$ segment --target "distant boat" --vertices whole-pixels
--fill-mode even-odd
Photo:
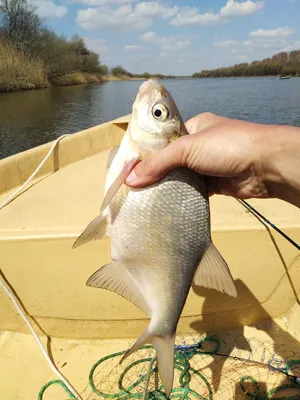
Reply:
[[[277,79],[281,80],[286,79],[290,79],[291,76],[289,75],[284,76],[280,75],[279,76],[278,74]]]

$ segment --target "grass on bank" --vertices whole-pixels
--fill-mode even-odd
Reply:
[[[101,76],[97,74],[78,72],[71,72],[73,73],[58,75],[50,79],[52,85],[55,86],[64,86],[77,85],[93,83],[100,83],[104,81],[103,76]]]
[[[6,92],[7,91],[12,91],[26,89],[30,89],[46,87],[50,86],[49,82],[46,75],[43,63],[39,60],[26,58],[24,54],[20,51],[16,51],[13,47],[5,43],[0,43],[0,91]]]
[[[5,92],[43,88],[51,86],[64,86],[85,84],[92,83],[99,83],[105,80],[100,74],[95,73],[73,72],[66,74],[61,74],[48,79],[44,65],[42,61],[35,59],[30,59],[26,57],[22,51],[15,50],[13,47],[6,43],[0,43],[0,92]]]

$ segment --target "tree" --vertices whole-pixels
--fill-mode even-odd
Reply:
[[[111,69],[111,72],[113,76],[131,76],[133,75],[126,70],[120,65],[117,66]]]
[[[36,8],[33,4],[28,2],[28,0],[0,0],[0,20],[1,34],[3,38],[11,43],[15,48],[19,48],[26,52],[36,40],[38,40],[40,30],[44,22],[44,20],[36,14]]]
[[[275,55],[271,58],[267,58],[261,61],[254,61],[249,64],[247,63],[238,64],[227,68],[220,68],[213,70],[203,70],[200,72],[193,74],[193,77],[218,77],[241,76],[260,76],[284,74],[300,75],[300,50],[295,50],[289,53],[287,52],[281,52]]]

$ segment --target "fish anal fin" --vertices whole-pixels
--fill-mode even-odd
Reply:
[[[105,235],[107,226],[106,219],[106,217],[102,214],[98,216],[92,221],[90,223],[76,240],[73,245],[72,248],[76,248],[89,242],[93,240],[100,240]]]
[[[202,286],[208,288],[216,289],[216,290],[227,294],[233,297],[237,297],[237,293],[234,281],[231,274],[228,266],[215,246],[211,243],[205,252],[198,266],[194,276],[194,282],[196,286]]]
[[[121,170],[117,176],[108,189],[105,195],[101,206],[100,213],[102,213],[109,204],[119,189],[130,173],[132,169],[141,159],[139,156],[135,156],[131,160],[127,160],[124,164]]]
[[[131,275],[129,271],[121,264],[115,261],[105,265],[94,273],[88,280],[86,284],[87,286],[105,289],[116,293],[128,300],[134,304],[139,308],[150,318],[151,311],[143,295],[136,284]]]

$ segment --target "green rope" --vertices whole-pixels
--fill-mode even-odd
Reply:
[[[175,346],[175,354],[174,367],[179,373],[179,388],[174,388],[171,393],[170,399],[191,400],[193,396],[200,400],[213,400],[213,391],[209,383],[203,374],[190,366],[190,360],[197,355],[224,355],[219,353],[221,345],[219,339],[212,337],[205,337],[197,343],[193,345],[189,345]],[[124,383],[124,379],[130,370],[137,365],[144,363],[153,363],[153,358],[144,358],[130,363],[123,371],[119,377],[118,382],[118,392],[114,394],[105,393],[96,388],[94,381],[94,375],[95,371],[99,365],[110,359],[124,355],[126,351],[116,352],[98,360],[92,367],[89,374],[89,384],[93,393],[106,399],[114,399],[123,400],[136,399],[141,400],[143,396],[143,392],[134,393],[133,390],[140,385],[146,382],[146,375],[140,376],[127,387]],[[258,382],[250,376],[245,376],[240,378],[240,386],[243,394],[247,397],[255,400],[270,399],[275,395],[277,400],[299,400],[300,396],[300,384],[294,382],[289,384],[281,385],[273,389],[264,396],[260,391]],[[203,382],[208,392],[208,397],[205,397],[191,389],[190,384],[193,376],[195,376]],[[69,399],[75,400],[74,395],[70,392],[63,382],[59,380],[55,380],[49,382],[43,386],[38,395],[38,400],[43,400],[43,394],[48,387],[54,384],[58,384],[62,386],[69,396]],[[158,385],[160,386],[147,393],[147,400],[166,400],[166,396],[163,390],[163,385]],[[288,377],[288,372],[294,365],[300,365],[300,360],[288,360],[283,369],[277,369]],[[278,397],[278,393],[287,389],[295,389],[299,391],[299,394],[282,397]],[[254,390],[251,393],[246,389],[244,383],[249,380],[254,386]],[[212,350],[203,350],[203,343],[208,343],[213,346]],[[157,372],[157,368],[149,364],[149,370],[153,373]],[[154,349],[151,345],[140,347],[140,350],[145,349]],[[273,367],[272,370],[277,370]]]
[[[65,391],[69,396],[69,399],[76,400],[76,398],[70,391],[65,384],[65,383],[60,380],[53,380],[51,381],[50,381],[46,384],[43,386],[38,395],[38,400],[42,400],[43,399],[43,395],[45,391],[48,387],[52,385],[57,384],[63,387]]]

